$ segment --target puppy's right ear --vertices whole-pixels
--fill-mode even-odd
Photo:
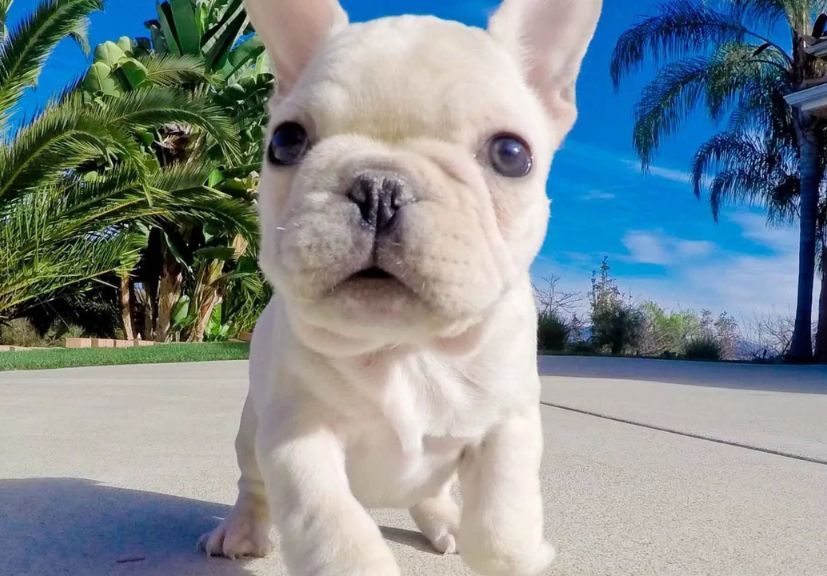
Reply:
[[[337,0],[244,0],[246,9],[254,28],[265,45],[271,59],[275,65],[278,79],[278,92],[282,95],[287,94],[294,86],[307,65],[328,38],[348,26],[348,16]]]

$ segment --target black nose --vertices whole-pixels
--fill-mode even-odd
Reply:
[[[399,209],[405,205],[414,202],[414,197],[406,180],[399,174],[387,171],[369,171],[358,175],[354,180],[348,193],[348,198],[358,206],[364,223],[379,232],[390,227]]]

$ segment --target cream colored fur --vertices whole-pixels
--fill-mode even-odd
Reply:
[[[230,516],[199,543],[209,553],[232,557],[267,554],[271,521],[280,529],[283,556],[291,576],[397,576],[400,570],[365,507],[408,507],[418,527],[439,552],[458,552],[473,570],[485,576],[534,576],[551,563],[555,551],[544,539],[539,474],[542,446],[535,333],[536,317],[528,270],[545,236],[549,210],[545,189],[552,156],[575,120],[574,83],[600,11],[600,0],[506,0],[487,31],[426,17],[398,17],[351,25],[335,0],[247,0],[249,14],[282,74],[270,111],[270,131],[285,121],[298,121],[308,129],[314,146],[298,167],[274,167],[265,161],[259,191],[262,227],[261,266],[277,292],[256,328],[252,347],[250,385],[236,445],[241,472],[238,501]],[[363,170],[386,169],[405,176],[418,200],[402,209],[392,235],[376,240],[361,227],[358,209],[345,197],[350,181]],[[527,177],[512,179],[496,174],[488,160],[485,143],[502,131],[520,135],[533,149],[534,169]],[[400,281],[347,281],[375,259]],[[458,476],[464,503],[460,511],[449,490]]]

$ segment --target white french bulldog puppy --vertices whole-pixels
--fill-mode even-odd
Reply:
[[[536,314],[528,270],[545,237],[549,210],[545,184],[553,155],[576,118],[574,83],[600,13],[601,0],[506,0],[492,18],[487,31],[429,17],[399,17],[352,25],[336,0],[247,0],[248,13],[278,70],[279,85],[271,103],[268,147],[259,190],[262,231],[261,267],[278,292],[258,324],[252,344],[251,383],[236,444],[241,476],[234,511],[199,543],[208,553],[233,557],[268,554],[271,522],[280,530],[283,558],[292,576],[398,576],[399,569],[366,507],[409,508],[414,521],[438,552],[459,553],[472,570],[486,576],[533,576],[545,571],[555,554],[544,538],[539,472],[542,444],[536,352]],[[458,475],[463,502],[461,511],[451,496],[451,486]]]

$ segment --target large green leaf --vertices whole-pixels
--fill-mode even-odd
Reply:
[[[121,63],[118,70],[126,79],[131,89],[136,89],[142,86],[147,82],[149,74],[147,69],[140,61],[133,59],[129,59]]]
[[[247,20],[246,12],[240,10],[232,20],[228,22],[220,34],[216,35],[208,48],[205,46],[206,52],[205,56],[209,70],[218,70],[222,68],[229,58],[230,52],[243,31]]]
[[[83,89],[93,93],[97,93],[109,95],[114,95],[121,92],[121,87],[112,75],[112,69],[105,62],[95,62],[91,66],[82,83]]]
[[[171,7],[167,2],[163,2],[156,5],[160,30],[170,54],[178,56],[182,55],[182,48],[179,42],[175,28],[174,18]],[[155,36],[153,30],[153,37]]]
[[[124,50],[114,42],[110,41],[106,41],[97,46],[94,52],[94,58],[96,62],[101,62],[107,65],[110,69],[116,67],[120,61],[126,57],[126,54]]]
[[[222,77],[227,78],[234,74],[245,66],[255,61],[258,57],[264,53],[265,48],[262,42],[258,36],[252,36],[231,50],[228,56],[227,61],[221,71]]]
[[[175,31],[177,40],[183,54],[194,55],[200,54],[200,36],[196,16],[195,8],[191,0],[168,0],[171,10],[172,17],[174,20]]]
[[[204,34],[201,40],[203,51],[209,51],[215,42],[215,38],[223,33],[228,24],[237,16],[239,12],[244,11],[243,0],[219,0],[214,2],[210,20],[216,21]]]
[[[195,251],[194,255],[207,260],[217,260],[225,262],[231,261],[235,259],[235,252],[234,248],[225,246],[216,246],[212,247],[206,247]]]

